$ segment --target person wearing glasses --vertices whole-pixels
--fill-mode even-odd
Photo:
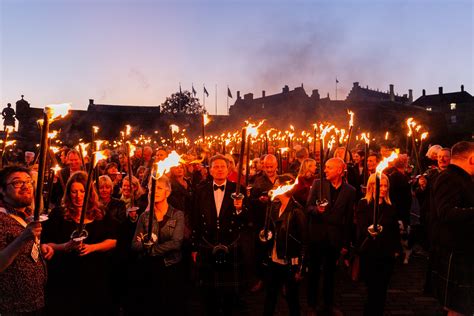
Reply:
[[[47,278],[45,260],[49,260],[53,255],[54,251],[49,245],[39,244],[39,238],[42,231],[42,224],[37,221],[30,221],[32,213],[31,206],[33,202],[33,182],[29,169],[18,166],[10,166],[0,170],[0,314],[35,313],[40,313],[44,305],[44,287]]]

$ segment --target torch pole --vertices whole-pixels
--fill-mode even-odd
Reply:
[[[46,154],[48,150],[48,144],[47,139],[48,141],[49,126],[50,122],[49,121],[49,117],[48,112],[52,109],[46,107],[44,111],[43,118],[43,122],[41,134],[40,146],[39,161],[37,182],[36,189],[35,199],[34,216],[34,221],[38,221],[40,212],[43,195],[43,186],[45,171],[46,158]]]

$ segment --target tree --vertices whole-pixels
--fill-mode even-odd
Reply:
[[[192,96],[191,92],[185,90],[173,94],[169,97],[167,97],[165,102],[161,106],[161,112],[165,114],[194,114],[198,115],[206,112],[202,105],[199,103],[199,99]]]

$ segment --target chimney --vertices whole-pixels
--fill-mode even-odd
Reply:
[[[89,105],[94,105],[94,99],[89,99]]]
[[[395,101],[394,89],[394,85],[392,84],[389,85],[390,93],[390,101],[393,101],[391,102]]]
[[[312,92],[311,98],[313,98],[317,100],[320,100],[320,97],[318,89],[314,89]]]
[[[265,90],[262,90],[262,98],[265,98],[266,95]]]
[[[439,95],[442,95],[443,93],[443,87],[439,87]]]
[[[353,87],[359,87],[359,82],[354,82],[353,85]]]
[[[331,100],[330,99],[330,96],[328,92],[327,94],[327,99]]]
[[[464,85],[461,85],[461,92],[464,92]]]
[[[241,99],[240,92],[241,91],[237,91],[237,99]]]
[[[282,93],[288,93],[289,92],[289,88],[288,85],[285,85],[282,89]]]
[[[424,88],[422,91],[422,96],[426,96],[426,92]]]
[[[409,94],[408,99],[409,97],[409,102],[412,103],[413,101],[413,91],[414,90],[410,89],[408,90]]]
[[[253,93],[248,93],[244,95],[244,100],[253,100]]]

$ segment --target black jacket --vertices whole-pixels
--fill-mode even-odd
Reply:
[[[431,199],[433,230],[437,232],[433,237],[435,246],[448,250],[472,253],[472,247],[474,240],[474,184],[470,175],[460,167],[450,164],[445,171],[441,172],[434,183]]]
[[[277,258],[289,261],[292,258],[299,258],[299,264],[304,260],[307,241],[307,230],[306,219],[302,208],[292,197],[280,217],[279,214],[281,203],[277,202],[272,202],[270,214],[268,230],[272,233],[273,238],[267,244],[269,257],[271,257],[275,241],[276,243]]]
[[[350,234],[353,221],[354,208],[356,192],[352,186],[346,183],[342,183],[338,197],[334,204],[331,203],[330,191],[330,182],[323,180],[323,195],[329,202],[324,213],[319,213],[316,206],[316,202],[319,198],[320,179],[316,179],[313,183],[306,205],[306,211],[309,221],[309,240],[313,243],[323,243],[327,242],[333,247],[339,248],[344,247],[349,247],[351,234]]]
[[[367,203],[367,199],[361,199],[358,204],[356,213],[357,223],[357,240],[356,245],[361,253],[371,256],[382,257],[393,257],[395,253],[400,252],[400,235],[398,225],[397,212],[394,206],[387,204],[384,202],[379,205],[379,213],[377,223],[382,226],[382,231],[374,238],[368,234],[368,227],[373,224],[374,204],[372,200],[371,203]]]

